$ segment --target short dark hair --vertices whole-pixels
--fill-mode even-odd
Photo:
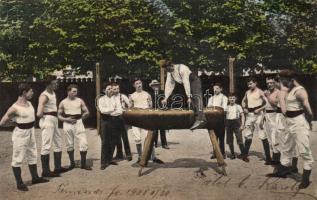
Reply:
[[[112,84],[111,82],[111,86],[120,86],[117,82],[113,82]]]
[[[72,90],[74,88],[78,89],[78,85],[74,84],[70,84],[69,86],[68,84],[67,90],[68,92]]]
[[[249,77],[247,80],[247,82],[251,82],[252,80],[252,82],[257,83],[257,79],[253,76]]]
[[[277,77],[275,76],[267,76],[266,79],[268,80],[272,80],[277,81]]]
[[[216,86],[221,87],[219,88],[223,88],[221,83],[217,82],[214,84],[213,83],[213,87]]]
[[[44,81],[45,81],[46,86],[50,85],[52,81],[58,80],[57,79],[57,77],[53,75],[49,75],[47,76],[46,76]]]
[[[18,86],[18,95],[21,96],[22,96],[24,92],[28,92],[31,88],[32,89],[31,85],[27,83],[20,83]]]
[[[135,77],[137,78],[134,78],[132,84],[135,85],[133,84],[137,81],[141,81],[142,83],[142,81],[139,77]]]
[[[102,90],[106,89],[107,87],[112,85],[112,83],[110,82],[104,82],[102,86]]]
[[[161,68],[165,68],[172,65],[172,61],[168,59],[164,59],[160,61],[160,66]]]
[[[290,69],[283,69],[285,70],[281,70],[279,73],[279,77],[282,78],[292,79],[297,80],[298,73],[294,70]]]
[[[231,92],[230,92],[228,96],[229,97],[234,97],[232,96],[237,97],[236,94],[237,93]]]

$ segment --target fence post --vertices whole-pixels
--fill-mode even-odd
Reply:
[[[229,71],[228,69],[229,73],[229,92],[232,93],[235,91],[235,87],[234,72],[234,64],[235,58],[230,56],[229,57]]]

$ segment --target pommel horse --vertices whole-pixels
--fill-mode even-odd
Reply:
[[[146,167],[150,158],[153,147],[154,142],[155,134],[153,130],[162,129],[170,130],[171,129],[189,129],[194,122],[194,112],[191,110],[167,110],[145,109],[139,109],[135,108],[126,110],[123,114],[123,118],[127,124],[138,127],[148,130],[148,133],[145,139],[144,143],[144,147],[139,165],[140,165],[140,169],[138,175],[141,176],[143,168]],[[216,128],[220,126],[224,126],[224,110],[220,107],[212,107],[204,109],[204,113],[207,119],[207,123],[205,128],[208,129],[209,135],[214,151],[217,160],[218,166],[222,168],[222,174],[227,176],[226,169],[226,163],[225,163],[218,144],[214,130]]]

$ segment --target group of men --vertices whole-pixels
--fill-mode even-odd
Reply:
[[[53,77],[48,77],[46,88],[40,95],[36,116],[40,118],[39,123],[41,130],[41,151],[42,177],[39,177],[37,171],[37,147],[34,130],[35,116],[35,111],[33,106],[29,100],[32,98],[34,93],[32,87],[26,83],[19,84],[18,89],[18,99],[8,110],[0,121],[0,126],[12,125],[16,126],[12,133],[13,148],[12,161],[11,166],[16,180],[17,188],[22,191],[28,191],[28,187],[24,183],[21,176],[21,168],[23,160],[27,160],[32,178],[32,184],[49,182],[45,177],[59,177],[61,173],[68,171],[75,168],[74,151],[74,139],[78,138],[81,160],[80,169],[92,170],[86,163],[86,158],[88,147],[87,139],[84,126],[82,120],[89,116],[89,112],[83,100],[77,97],[78,89],[77,85],[72,84],[67,87],[67,97],[60,102],[58,108],[55,91],[58,86],[57,80]],[[65,142],[70,161],[70,165],[67,169],[61,166],[62,154],[62,136],[58,128],[58,120],[63,121],[63,130],[66,139]],[[50,153],[53,148],[54,154],[54,170],[50,171]]]
[[[313,160],[312,153],[309,142],[309,134],[311,127],[311,123],[313,114],[308,99],[308,94],[304,87],[299,84],[298,79],[298,75],[292,70],[282,70],[279,74],[279,80],[275,77],[270,77],[266,78],[267,90],[264,91],[258,88],[256,79],[251,77],[248,81],[248,88],[242,100],[241,106],[235,103],[236,98],[236,94],[229,94],[229,104],[227,97],[223,94],[221,85],[217,83],[213,87],[214,91],[214,95],[209,99],[207,107],[217,106],[224,108],[226,121],[224,127],[215,130],[223,157],[226,157],[224,141],[225,133],[227,134],[227,143],[229,146],[231,154],[229,157],[232,159],[236,158],[234,151],[233,140],[233,133],[234,133],[241,152],[239,156],[243,161],[250,162],[248,157],[254,134],[258,135],[262,142],[265,156],[265,165],[275,165],[273,173],[267,175],[267,177],[278,177],[285,178],[289,174],[294,173],[298,173],[297,163],[299,155],[303,160],[304,166],[301,183],[299,185],[300,189],[307,188],[310,183],[310,177]],[[273,155],[271,156],[271,150],[273,150]],[[211,158],[215,158],[214,154]]]
[[[279,83],[272,76],[266,79],[268,90],[263,91],[257,87],[257,81],[253,78],[248,80],[248,90],[245,94],[240,107],[236,102],[237,97],[234,93],[230,93],[227,98],[222,92],[222,86],[218,84],[213,85],[214,95],[209,98],[207,107],[220,106],[225,110],[225,126],[215,130],[222,154],[226,158],[224,141],[226,132],[232,160],[236,158],[233,143],[235,135],[241,153],[238,157],[249,163],[248,157],[254,134],[257,133],[262,141],[265,155],[265,164],[276,166],[274,171],[266,176],[273,177],[286,177],[289,173],[297,172],[297,159],[300,155],[305,163],[301,182],[299,188],[306,188],[310,183],[309,179],[311,172],[313,160],[309,142],[309,131],[312,118],[312,112],[308,100],[307,92],[298,82],[296,73],[291,70],[282,70],[279,75]],[[159,82],[151,82],[154,96],[143,90],[143,85],[141,79],[135,79],[133,83],[135,91],[128,97],[120,93],[119,85],[115,83],[107,83],[103,85],[103,95],[96,99],[97,108],[101,115],[101,170],[105,169],[110,165],[118,165],[113,157],[114,151],[117,146],[117,158],[123,158],[121,138],[123,142],[127,161],[132,161],[132,156],[127,131],[127,127],[122,117],[123,111],[127,108],[139,108],[144,109],[157,107],[159,103],[165,106],[175,86],[176,82],[184,85],[187,101],[194,109],[195,121],[190,129],[205,128],[206,118],[203,112],[202,91],[200,78],[185,65],[175,64],[168,60],[164,60],[159,66],[167,71],[167,78],[165,86],[165,97],[161,102],[156,102],[159,91]],[[78,87],[72,84],[67,87],[67,97],[57,105],[55,91],[57,87],[57,81],[48,79],[48,83],[44,92],[40,94],[37,115],[40,119],[39,125],[42,130],[42,146],[41,151],[42,177],[54,177],[75,167],[74,156],[74,137],[78,138],[80,151],[82,169],[92,170],[86,163],[86,158],[88,146],[84,126],[82,120],[88,117],[89,113],[84,101],[77,97]],[[29,101],[33,95],[32,88],[27,84],[19,84],[19,99],[10,107],[0,122],[0,127],[14,119],[17,125],[12,134],[13,147],[12,166],[18,189],[24,191],[28,190],[21,177],[21,166],[23,159],[27,159],[34,184],[49,181],[37,175],[37,153],[34,132],[35,110]],[[62,137],[58,129],[58,120],[62,120],[66,146],[70,161],[70,168],[61,167]],[[138,155],[137,162],[140,162],[142,151],[142,139],[148,131],[138,127],[131,127]],[[55,169],[51,172],[49,164],[49,155],[52,148],[54,143],[54,159]],[[152,161],[160,164],[165,163],[157,158],[153,149],[151,157]],[[162,146],[167,149],[165,130],[159,130],[163,136]],[[273,156],[269,153],[272,148]],[[211,158],[215,158],[214,154]]]

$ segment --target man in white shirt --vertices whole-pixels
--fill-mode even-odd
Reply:
[[[97,100],[97,108],[101,114],[101,136],[100,134],[102,144],[101,149],[101,164],[100,169],[103,170],[110,165],[118,165],[113,159],[113,155],[115,148],[119,141],[121,136],[122,130],[124,128],[124,124],[121,116],[123,111],[121,101],[116,98],[113,94],[113,88],[110,82],[103,85],[103,92],[106,94],[102,96]]]
[[[221,107],[225,110],[226,110],[228,102],[228,98],[222,93],[222,85],[219,83],[215,83],[213,87],[214,93],[214,95],[209,98],[208,102],[207,107],[212,107],[214,106]],[[217,139],[219,143],[220,148],[224,158],[226,158],[225,151],[225,142],[224,144],[225,136],[225,126],[215,129],[215,133],[217,137]],[[211,157],[211,159],[216,159],[215,155],[214,153]]]
[[[165,87],[165,97],[162,101],[162,104],[165,105],[167,104],[167,100],[173,91],[175,86],[175,82],[184,85],[185,91],[187,98],[187,103],[192,105],[195,115],[195,123],[191,126],[190,130],[192,130],[205,127],[206,122],[206,118],[203,112],[203,100],[201,82],[198,76],[191,71],[186,65],[180,64],[174,64],[169,60],[163,60],[160,64],[161,68],[167,69],[167,77]]]
[[[61,173],[67,171],[67,169],[61,166],[62,148],[62,137],[61,133],[58,128],[57,107],[57,101],[55,91],[58,87],[58,84],[55,76],[49,76],[45,78],[47,82],[46,89],[40,94],[38,103],[37,116],[40,118],[39,125],[42,131],[41,136],[42,142],[41,151],[42,173],[42,177],[57,177]],[[54,163],[55,167],[54,172],[51,171],[49,163],[51,150],[53,147],[54,143]]]
[[[81,164],[80,168],[86,170],[92,170],[92,168],[86,164],[86,159],[88,147],[87,137],[85,132],[85,128],[83,122],[89,115],[89,111],[85,103],[81,98],[77,97],[78,91],[78,86],[75,84],[70,84],[67,88],[67,97],[60,102],[58,110],[58,117],[63,123],[63,130],[65,134],[66,138],[65,146],[66,146],[70,161],[70,169],[73,169],[75,167],[74,156],[74,146],[75,138],[79,139],[78,140],[81,159]]]
[[[131,161],[132,159],[132,155],[131,153],[129,140],[127,132],[126,126],[123,126],[121,132],[119,140],[116,146],[117,149],[115,158],[113,159],[118,160],[122,160],[123,158],[122,143],[123,142],[125,152],[127,161]],[[123,109],[131,107],[128,97],[120,92],[120,86],[116,83],[112,83],[112,86],[113,96],[116,100],[117,101],[121,103],[122,109]],[[122,142],[121,141],[122,138]]]
[[[135,79],[133,85],[135,87],[136,91],[132,94],[131,93],[130,99],[131,107],[134,108],[138,108],[145,109],[152,108],[152,101],[151,97],[149,93],[143,90],[143,88],[142,81],[139,79]],[[137,164],[138,163],[139,163],[141,159],[142,151],[142,136],[145,136],[148,132],[149,131],[138,127],[136,127],[132,126],[132,130],[134,137],[136,145],[138,156]],[[151,157],[152,161],[159,164],[163,164],[164,162],[157,158],[156,159],[155,153],[155,149],[153,148]]]

